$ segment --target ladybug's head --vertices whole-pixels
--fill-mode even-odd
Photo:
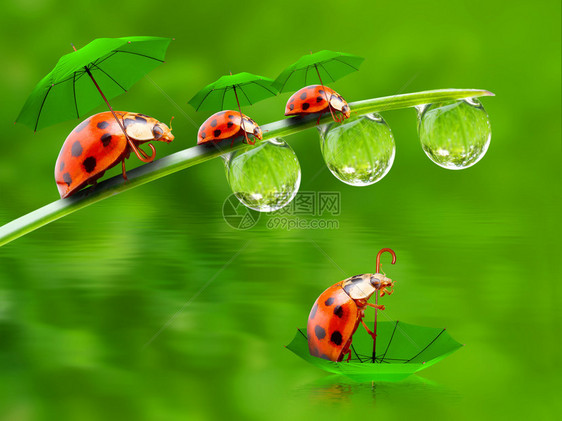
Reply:
[[[171,120],[170,123],[170,127],[163,123],[159,122],[155,123],[152,128],[152,133],[154,137],[154,140],[161,141],[168,143],[174,141],[174,136],[171,132],[172,128],[171,127]]]
[[[123,117],[123,122],[127,135],[134,140],[139,142],[160,141],[168,143],[173,141],[174,137],[171,132],[171,129],[165,124],[149,116],[138,113],[125,113]]]
[[[380,292],[381,297],[385,295],[385,294],[390,295],[393,291],[394,283],[391,279],[380,273],[377,273],[370,276],[370,283],[374,288]]]

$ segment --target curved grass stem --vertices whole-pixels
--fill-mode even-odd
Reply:
[[[243,142],[242,136],[234,140],[232,148],[230,139],[218,144],[206,144],[194,146],[144,165],[127,172],[128,181],[123,180],[121,174],[100,183],[94,188],[88,188],[77,193],[69,198],[58,200],[29,213],[0,227],[0,247],[38,228],[85,207],[109,197],[181,170],[206,161],[228,152],[247,149],[253,147]],[[487,90],[463,89],[443,89],[384,97],[349,103],[351,111],[360,115],[371,113],[411,107],[441,101],[483,96],[495,95]],[[289,118],[261,126],[264,138],[260,142],[277,137],[290,135],[315,126],[319,115],[310,115],[302,118],[298,117]],[[332,117],[327,113],[320,118],[320,125],[332,122]]]

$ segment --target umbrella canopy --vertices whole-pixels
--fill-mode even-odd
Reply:
[[[143,76],[164,61],[166,51],[171,38],[137,36],[120,38],[102,38],[94,40],[84,47],[61,57],[54,69],[38,83],[24,105],[16,121],[24,124],[36,130],[60,122],[74,118],[79,118],[103,102],[100,92],[110,99],[126,91]]]
[[[313,84],[319,84],[324,85],[324,81],[333,82],[348,74],[358,70],[364,58],[350,54],[335,52],[328,50],[323,50],[316,53],[302,56],[297,62],[288,67],[278,76],[273,85],[279,92],[295,91],[305,86]]]
[[[273,80],[265,77],[245,72],[235,74],[225,75],[216,81],[208,85],[197,93],[188,103],[194,107],[197,111],[203,110],[210,111],[218,111],[226,109],[239,108],[246,105],[252,105],[257,102],[272,96],[276,96],[278,92],[272,85]]]
[[[416,372],[433,365],[463,346],[452,338],[445,329],[424,327],[397,321],[395,322],[379,322],[377,330],[377,353],[375,363],[371,357],[373,352],[372,337],[363,330],[357,330],[353,337],[353,342],[351,347],[352,357],[349,362],[335,362],[323,359],[310,355],[306,333],[306,328],[298,329],[294,338],[287,348],[310,363],[326,371],[344,375],[356,381],[399,381]]]

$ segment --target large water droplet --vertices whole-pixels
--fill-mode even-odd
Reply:
[[[282,208],[291,202],[298,192],[301,177],[300,166],[296,155],[290,146],[281,138],[268,140],[244,152],[234,152],[224,157],[228,182],[233,192],[242,204],[257,211],[264,212],[272,212]]]
[[[485,154],[489,146],[491,137],[491,128],[488,116],[481,103],[475,98],[463,100],[432,104],[418,107],[418,130],[422,147],[428,157],[435,163],[444,168],[456,170],[470,167],[479,161]]]
[[[395,155],[395,145],[393,136],[390,128],[379,114],[370,114],[359,117],[352,117],[343,124],[333,123],[319,127],[322,153],[326,164],[334,176],[345,183],[354,186],[365,186],[373,184],[381,180],[389,171],[393,163]]]

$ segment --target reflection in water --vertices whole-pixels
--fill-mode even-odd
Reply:
[[[364,400],[370,400],[375,404],[379,404],[381,400],[390,403],[395,400],[404,403],[409,402],[441,400],[445,398],[450,401],[456,400],[460,397],[458,393],[444,386],[422,377],[414,375],[400,382],[367,382],[359,383],[341,375],[331,375],[306,384],[295,392],[295,394],[308,396],[312,402],[323,403],[329,402],[340,404],[357,399]]]

